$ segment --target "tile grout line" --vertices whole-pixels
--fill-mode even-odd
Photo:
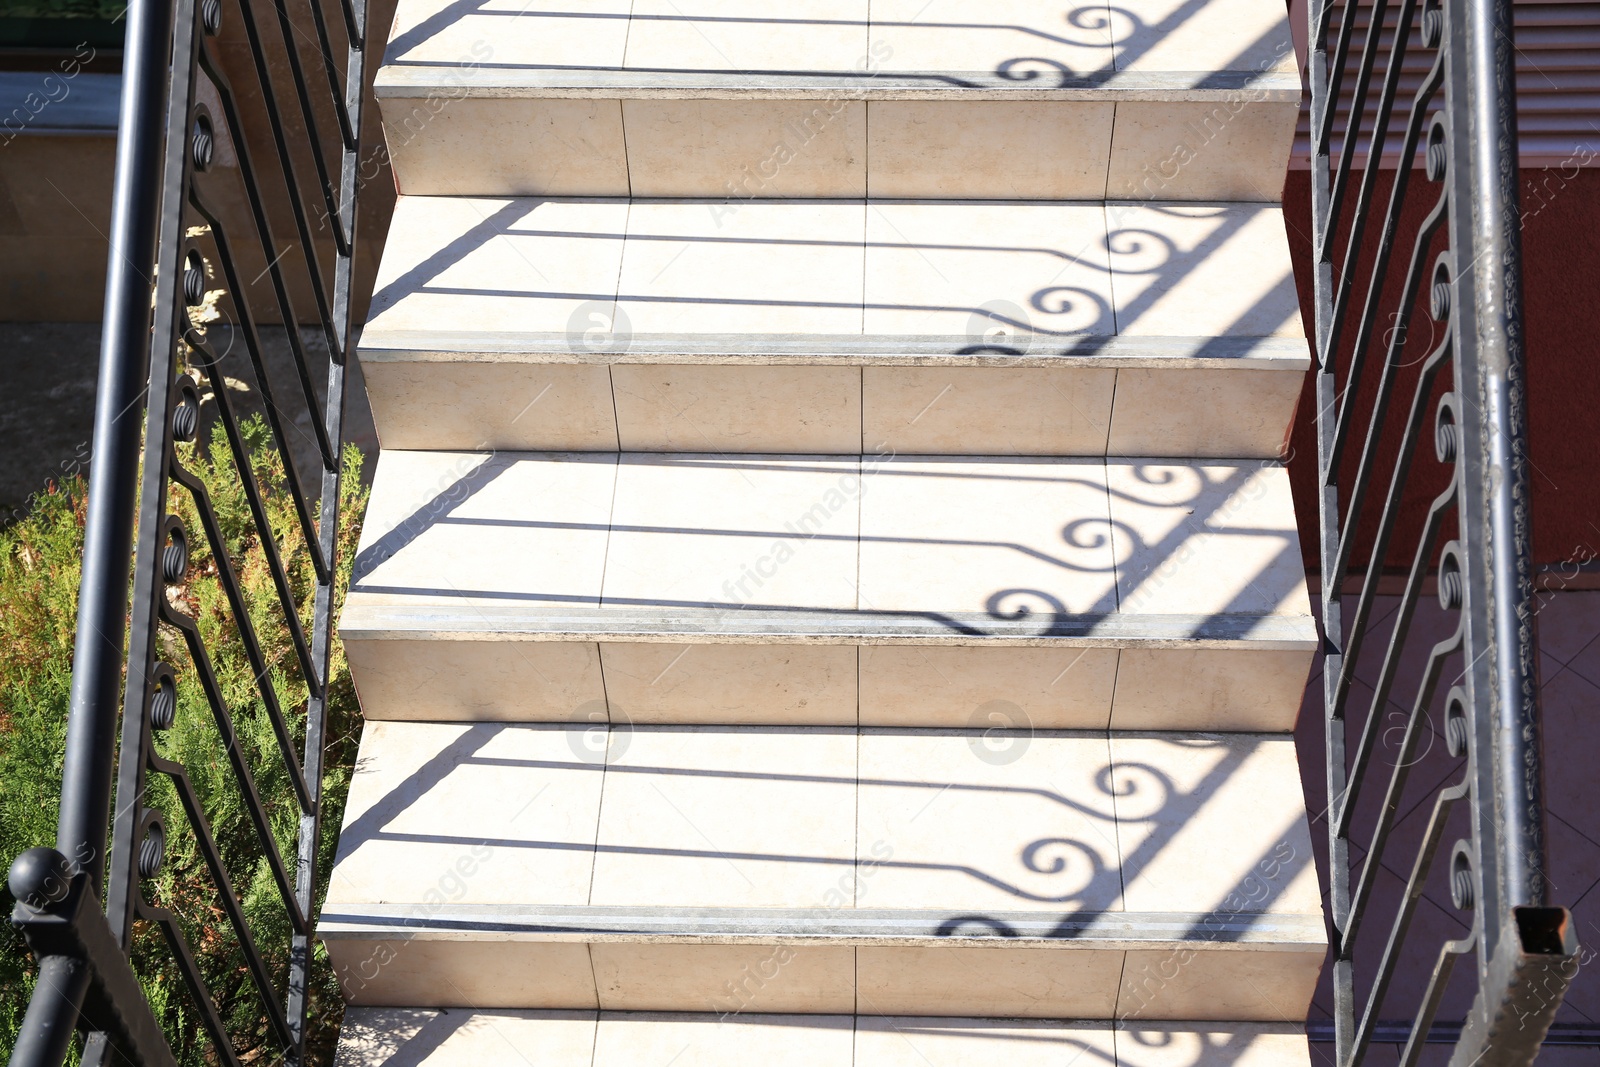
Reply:
[[[621,454],[620,450],[616,455],[613,466],[611,502],[607,517],[605,546],[602,553],[599,594],[597,598],[597,607],[605,608],[607,580],[609,569],[609,554],[614,532],[617,499],[620,488]],[[607,701],[607,718],[610,719],[610,705]],[[599,653],[599,637],[596,641],[597,657]]]
[[[628,149],[626,109],[623,98],[619,97],[617,103],[620,135],[622,142],[622,156],[627,183],[630,212],[634,184],[632,171],[631,156]],[[621,60],[622,69],[626,70],[628,63],[628,49],[631,43],[631,34],[637,0],[630,0],[627,27],[624,34],[623,53]],[[620,275],[619,277],[619,297],[620,295]],[[626,238],[623,245],[626,251]]]
[[[627,258],[631,231],[631,211],[633,204],[630,184],[630,196],[625,205],[622,226],[623,235],[619,254],[616,281],[611,312],[610,331],[615,338],[617,320],[623,313],[621,303],[621,286]],[[608,363],[606,366],[611,395],[615,436],[619,458],[621,451],[621,421],[617,401],[617,389],[615,381],[615,363]]]
[[[604,1013],[600,1006],[598,984],[596,979],[595,986],[596,999],[594,1035],[591,1044],[590,1067],[594,1067],[597,1062],[598,1050],[599,1032]],[[592,947],[588,954],[590,958],[591,975],[593,975]]]
[[[1107,276],[1106,281],[1111,313],[1111,327],[1113,336],[1121,336],[1122,328],[1119,321],[1116,276],[1116,272],[1111,266],[1111,241],[1112,235],[1109,202],[1103,198],[1100,205],[1102,225],[1102,246],[1106,251]]]
[[[597,799],[594,845],[591,855],[591,867],[587,897],[587,906],[594,906],[594,893],[598,872],[599,843],[601,834],[605,788],[609,765],[611,732],[608,725],[606,732],[606,744],[602,754],[602,766],[599,791]]]

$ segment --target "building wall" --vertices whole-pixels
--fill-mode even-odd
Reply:
[[[1600,435],[1600,369],[1597,365],[1596,339],[1600,337],[1600,171],[1570,165],[1522,170],[1522,222],[1530,458],[1533,485],[1535,556],[1540,564],[1559,569],[1600,558],[1600,470],[1595,454]],[[1315,440],[1309,377],[1291,442],[1290,465],[1308,568],[1315,568],[1317,533]],[[1303,315],[1311,323],[1311,257],[1309,172],[1291,171],[1283,198]],[[1419,482],[1406,502],[1403,521],[1387,566],[1407,567],[1422,516],[1438,485],[1419,464]],[[1400,232],[1408,235],[1431,204],[1431,196],[1411,195]],[[1424,314],[1411,320],[1412,340],[1427,338],[1433,327]],[[1411,376],[1403,377],[1400,404],[1409,404]],[[1433,465],[1431,434],[1424,442],[1423,464]],[[1386,203],[1389,175],[1385,174],[1377,203]],[[1391,451],[1398,435],[1391,429],[1384,442]],[[1382,504],[1377,499],[1368,508],[1369,522]],[[1402,260],[1392,286],[1398,289]]]

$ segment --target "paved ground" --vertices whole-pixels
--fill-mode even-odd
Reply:
[[[59,323],[4,323],[0,325],[0,517],[9,517],[26,506],[27,498],[55,480],[87,468],[91,447],[99,338],[99,324]],[[261,333],[269,381],[282,408],[304,412],[290,443],[301,471],[316,470],[314,444],[304,403],[295,404],[301,394],[285,329],[267,326]],[[218,338],[219,346],[230,351],[223,366],[239,410],[245,413],[261,411],[261,392],[242,343],[228,347],[225,333]],[[361,382],[358,366],[347,380],[346,437],[367,452],[369,476],[376,451],[376,438]],[[326,348],[316,331],[301,331],[307,348],[317,362],[312,377],[320,397],[326,387]]]

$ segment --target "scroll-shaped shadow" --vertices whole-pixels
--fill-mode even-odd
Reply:
[[[1298,317],[1298,298],[1273,207],[1266,205],[1142,204],[1054,205],[1047,220],[983,204],[872,201],[838,204],[822,230],[804,205],[734,198],[675,202],[668,213],[639,203],[623,225],[612,211],[586,225],[570,207],[529,199],[506,201],[382,286],[374,299],[374,325],[415,321],[415,328],[440,329],[420,312],[395,317],[403,299],[458,298],[453,317],[525,318],[521,309],[537,305],[543,320],[562,322],[583,303],[614,301],[640,334],[749,335],[739,352],[766,334],[838,339],[845,322],[871,337],[950,336],[953,351],[1064,351],[1087,356],[1108,336],[1213,338],[1217,352],[1278,334]],[[571,241],[597,242],[596,264],[615,254],[621,264],[578,269],[570,257]],[[1212,344],[1202,340],[1199,355],[1211,355]],[[994,326],[1008,335],[995,344]]]
[[[1299,800],[1246,826],[1233,821],[1230,813],[1268,798],[1256,794],[1262,779],[1247,767],[1267,741],[1171,740],[1148,758],[1117,758],[1081,768],[1091,795],[1077,795],[1054,784],[1057,768],[1036,762],[1016,770],[1017,783],[1003,783],[978,760],[922,766],[903,776],[806,773],[743,766],[723,748],[696,767],[613,757],[605,766],[586,760],[506,758],[488,752],[505,731],[526,728],[474,723],[404,779],[389,784],[383,800],[350,822],[340,837],[340,864],[355,859],[392,869],[407,845],[485,848],[540,855],[574,852],[606,857],[613,877],[633,858],[685,860],[713,900],[719,879],[738,883],[740,863],[782,868],[787,884],[828,884],[830,871],[854,872],[855,892],[844,906],[938,908],[938,896],[994,901],[994,911],[950,910],[940,929],[944,936],[1018,936],[1012,911],[1027,911],[1059,923],[1055,936],[1070,938],[1087,920],[1124,910],[1149,912],[1152,900],[1170,902],[1162,911],[1197,914],[1190,940],[1231,940],[1267,913],[1313,863]],[[564,840],[529,833],[502,837],[454,831],[461,815],[450,806],[473,794],[476,783],[494,782],[497,795],[530,795],[557,812],[546,824],[597,827]],[[828,836],[854,843],[844,852],[775,850],[767,842],[795,839],[798,824],[827,818],[830,810],[845,821]],[[594,790],[562,791],[561,778],[606,775],[604,806]],[[885,849],[865,849],[879,816],[888,818]],[[798,810],[772,808],[775,785],[789,798],[810,797]],[[736,834],[737,840],[713,840],[701,822]],[[740,829],[728,831],[727,812],[747,812]],[[964,745],[981,734],[956,731],[948,744]],[[751,736],[794,733],[774,728],[744,727]],[[1203,854],[1208,871],[1187,871],[1187,863]],[[659,831],[679,818],[694,832]],[[646,883],[661,867],[638,866]],[[639,728],[669,735],[682,728]]]
[[[1256,464],[1219,462],[1180,466],[1154,461],[1070,465],[992,464],[982,471],[939,460],[876,463],[865,476],[834,461],[772,463],[761,458],[624,454],[622,468],[686,469],[690,481],[661,481],[688,493],[698,478],[726,471],[746,472],[754,509],[708,498],[699,523],[581,522],[540,517],[541,500],[529,499],[523,516],[473,513],[464,507],[474,496],[530,459],[502,453],[483,460],[363,548],[355,561],[352,592],[512,604],[591,604],[603,611],[693,612],[764,612],[781,630],[785,616],[917,621],[957,633],[984,633],[986,622],[1042,635],[1077,633],[1114,614],[1182,619],[1190,635],[1222,624],[1235,628],[1286,609],[1303,588],[1296,531],[1274,512],[1261,513],[1255,500],[1269,491]],[[508,557],[538,562],[555,537],[564,545],[584,544],[597,569],[585,576],[551,571],[548,588],[524,575],[514,587],[501,580]],[[874,602],[894,581],[884,568],[908,558],[932,567],[915,604]],[[837,479],[850,478],[860,501],[888,500],[861,520],[828,524],[827,500]],[[855,607],[821,607],[780,593],[839,581],[861,590]],[[496,532],[495,553],[460,552],[460,534],[476,529]],[[436,537],[450,537],[451,553],[418,556],[392,573],[384,565],[407,551],[426,553]],[[641,514],[627,480],[619,476],[617,508]],[[750,583],[749,559],[764,551],[762,573],[784,584]],[[798,479],[810,477],[823,495],[821,504],[793,491]],[[792,500],[790,522],[763,519],[780,509],[769,500]],[[617,567],[634,568],[627,591],[612,586]],[[995,520],[962,512],[1000,506]],[[399,576],[420,571],[431,579],[420,583]],[[1013,498],[1027,521],[1010,518]],[[1060,514],[1027,514],[1053,505]]]
[[[1269,20],[1261,27],[1218,26],[1219,15],[1206,0],[1186,0],[1162,14],[1128,3],[1041,3],[1022,20],[1019,11],[985,18],[972,6],[923,4],[862,10],[857,17],[815,18],[784,11],[754,15],[706,15],[669,5],[653,11],[543,10],[497,6],[488,0],[458,0],[397,34],[390,42],[386,61],[408,67],[475,68],[646,76],[760,74],[765,82],[822,78],[869,88],[877,81],[965,87],[1008,82],[1063,88],[1096,85],[1118,72],[1149,69],[1164,75],[1188,74],[1190,87],[1240,88],[1237,73],[1262,74],[1281,68],[1291,47],[1286,24]],[[1210,43],[1228,30],[1247,36],[1232,54]],[[775,55],[767,41],[781,35],[791,47]],[[456,55],[462,42],[478,42],[469,54]],[[514,50],[492,43],[516,40]],[[1151,55],[1165,43],[1167,55]],[[533,28],[512,30],[515,21]],[[668,47],[681,39],[689,48]]]

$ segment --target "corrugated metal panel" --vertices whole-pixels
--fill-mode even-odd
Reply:
[[[1517,0],[1515,11],[1521,157],[1524,167],[1573,166],[1600,167],[1600,0]],[[1403,122],[1413,96],[1432,62],[1433,52],[1422,47],[1418,31],[1412,30],[1397,97],[1396,114],[1384,153],[1386,165],[1395,166]],[[1336,162],[1340,146],[1337,131],[1346,126],[1356,77],[1374,6],[1373,0],[1362,0],[1342,88],[1334,148]],[[1390,52],[1400,0],[1391,0],[1379,38],[1380,47],[1369,94],[1366,126],[1370,129]],[[1302,111],[1292,165],[1302,168],[1309,164],[1308,112]],[[1338,27],[1337,12],[1328,48],[1334,49]],[[1363,136],[1360,151],[1364,153],[1371,136]]]

